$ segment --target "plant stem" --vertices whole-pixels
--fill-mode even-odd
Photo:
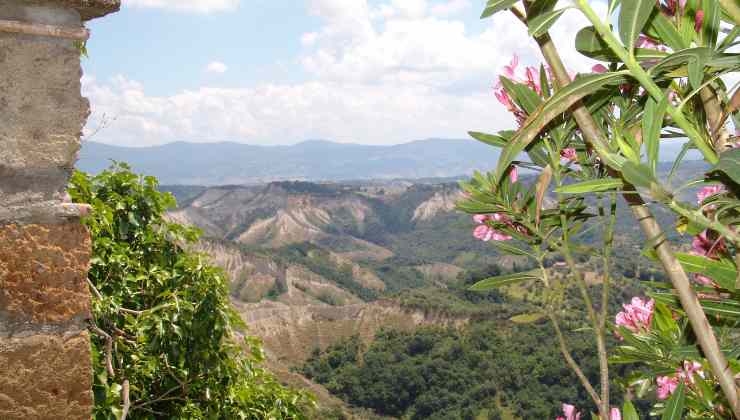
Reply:
[[[564,337],[561,330],[556,316],[551,311],[548,316],[555,330],[559,343],[560,349],[568,365],[578,378],[598,408],[601,407],[603,404],[595,390],[586,377],[580,367],[571,355]]]
[[[724,393],[732,406],[736,417],[740,419],[740,408],[738,408],[738,392],[734,384],[734,378],[724,355],[720,350],[713,332],[694,292],[691,288],[688,277],[682,267],[676,259],[670,245],[666,240],[654,245],[656,253],[667,275],[678,292],[681,303],[686,312],[693,329],[714,373],[718,377]],[[654,238],[664,234],[662,230],[640,196],[636,194],[628,194],[624,196],[628,203],[634,216],[639,222],[643,231],[648,238]],[[574,106],[573,114],[586,140],[592,144],[598,144],[597,150],[608,150],[608,144],[593,118],[582,103],[578,102]],[[559,85],[564,86],[571,82],[561,58],[547,33],[540,37],[536,38],[541,50]]]
[[[626,50],[620,43],[614,35],[609,27],[603,22],[589,5],[587,0],[576,0],[579,8],[594,26],[595,29],[610,48],[624,63],[630,71],[631,74],[658,103],[663,99],[664,95],[663,91],[656,85],[650,76],[640,65],[631,53]],[[682,111],[669,104],[667,110],[671,117],[702,153],[707,161],[712,164],[716,164],[719,160],[715,152],[694,127],[685,117]]]
[[[601,407],[601,400],[599,396],[577,362],[573,358],[567,345],[565,338],[562,333],[554,308],[552,310],[548,310],[547,315],[551,322],[556,333],[558,339],[560,350],[567,364],[576,375],[587,392],[590,396],[597,407]],[[549,280],[549,277],[541,259],[538,259],[539,267],[542,274],[543,280],[549,289],[552,284]]]
[[[672,200],[666,204],[678,214],[685,217],[691,221],[704,227],[709,228],[718,232],[729,240],[735,244],[740,244],[740,236],[728,227],[720,223],[711,220],[702,214],[688,209],[682,204],[674,200]]]

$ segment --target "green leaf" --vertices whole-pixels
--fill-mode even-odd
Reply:
[[[664,15],[656,9],[648,22],[646,32],[648,35],[661,41],[675,51],[677,51],[688,48],[681,35],[671,21]]]
[[[504,147],[508,142],[501,136],[471,131],[467,133],[473,138],[483,143],[496,147]]]
[[[496,288],[524,281],[535,280],[540,278],[534,274],[536,272],[532,271],[530,272],[525,272],[493,277],[488,278],[478,282],[469,288],[469,290],[482,292],[485,291],[489,291]]]
[[[542,172],[539,178],[537,183],[535,205],[535,209],[536,213],[535,220],[536,225],[539,225],[543,202],[546,193],[551,181],[553,172],[551,165],[547,165]]]
[[[550,121],[567,111],[572,105],[582,98],[609,85],[620,84],[626,80],[622,72],[615,73],[593,74],[578,77],[575,81],[560,89],[550,98],[538,107],[537,111],[530,115],[516,134],[503,150],[499,159],[495,179],[500,180],[518,154],[522,152],[536,137],[543,128],[548,125]]]
[[[623,0],[622,3],[618,23],[620,36],[625,46],[632,52],[636,40],[649,19],[656,4],[654,0]]]
[[[561,9],[555,10],[537,15],[533,18],[528,20],[528,28],[530,36],[538,37],[546,33],[549,29],[568,8],[563,8]]]
[[[698,55],[695,59],[689,61],[688,68],[688,78],[690,84],[693,89],[699,89],[703,83],[704,75],[704,68],[706,64],[706,56],[702,55]]]
[[[687,272],[703,274],[711,278],[724,288],[731,291],[735,291],[735,284],[737,277],[737,271],[732,263],[715,260],[706,257],[683,253],[676,253],[676,257]]]
[[[639,416],[633,404],[629,400],[625,400],[622,411],[622,420],[640,420]]]
[[[649,188],[653,185],[655,180],[649,167],[648,167],[643,164],[637,164],[631,161],[626,161],[622,167],[622,172],[626,180],[630,183],[638,187]]]
[[[481,19],[487,18],[499,12],[507,9],[511,7],[516,4],[520,0],[489,0],[483,12],[482,11]]]
[[[721,11],[720,8],[719,1],[706,1],[702,3],[702,9],[704,13],[703,23],[700,35],[702,45],[709,46],[710,48],[714,48],[716,44],[719,31]]]
[[[666,404],[665,409],[663,413],[662,420],[681,420],[683,416],[685,397],[685,385],[683,381],[680,381],[678,386],[671,397]]]
[[[693,61],[699,61],[705,63],[711,59],[714,54],[711,49],[704,47],[698,47],[696,48],[688,48],[673,53],[662,59],[648,71],[652,74],[658,74],[690,63]]]
[[[737,184],[740,184],[740,148],[735,148],[728,151],[721,153],[719,157],[719,161],[716,166],[712,168],[712,172],[722,172],[725,174]]]
[[[525,84],[521,83],[516,83],[507,78],[502,76],[500,79],[503,87],[510,96],[512,96],[515,101],[522,106],[525,111],[529,114],[535,112],[538,106],[542,103],[542,99],[535,91]]]
[[[621,62],[619,58],[610,48],[594,28],[592,25],[581,29],[577,34],[575,42],[577,51],[588,57],[599,61],[610,62]],[[663,59],[669,55],[668,53],[654,49],[642,48],[635,48],[634,53],[635,57],[638,61]]]
[[[660,136],[664,118],[668,104],[668,95],[665,93],[663,99],[658,103],[651,97],[649,97],[645,106],[644,117],[642,123],[643,140],[646,146],[647,155],[651,170],[655,174],[659,158]]]
[[[555,189],[555,192],[569,194],[578,194],[608,191],[623,187],[623,180],[616,178],[608,178],[603,178],[585,181],[564,186]]]

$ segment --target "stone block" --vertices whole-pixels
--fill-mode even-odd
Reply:
[[[86,282],[91,250],[90,238],[87,228],[77,223],[48,225],[0,225],[0,316],[10,323],[62,323],[89,318],[90,304],[90,296]]]
[[[89,337],[87,331],[81,331],[77,333],[69,333],[63,336],[57,335],[38,334],[21,337],[0,337],[0,365],[2,369],[0,376],[0,419],[7,420],[53,420],[69,420],[82,419],[89,420],[93,404],[92,385],[92,373]]]

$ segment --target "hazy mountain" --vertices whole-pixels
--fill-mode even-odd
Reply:
[[[260,146],[232,143],[201,144],[178,142],[155,147],[139,148],[120,147],[87,141],[83,146],[77,167],[83,171],[97,172],[107,167],[111,159],[130,163],[136,171],[155,176],[164,184],[195,184],[204,185],[249,184],[281,180],[329,180],[446,177],[471,173],[475,169],[486,170],[494,167],[498,156],[498,150],[472,140],[455,140],[431,139],[390,146],[374,146],[351,144],[343,144],[317,140],[307,141],[291,146]]]
[[[411,179],[468,175],[475,170],[489,170],[495,167],[499,150],[473,140],[447,139],[430,139],[389,146],[377,146],[335,143],[330,141],[312,140],[289,146],[259,146],[227,142],[210,144],[177,142],[160,146],[141,148],[122,147],[87,141],[83,146],[77,167],[84,171],[96,173],[108,167],[111,160],[127,162],[138,172],[155,176],[164,184],[200,185],[252,184],[286,180],[329,181],[375,179]],[[681,146],[676,143],[662,149],[662,161],[674,158]],[[690,152],[688,159],[694,157]]]

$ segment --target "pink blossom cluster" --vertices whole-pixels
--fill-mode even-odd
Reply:
[[[479,224],[473,231],[473,236],[478,239],[487,242],[492,240],[497,241],[507,241],[513,239],[511,236],[496,230],[486,223],[490,221],[508,225],[513,225],[510,219],[505,215],[499,213],[495,213],[491,215],[475,215],[473,218],[475,222]]]
[[[537,68],[529,66],[525,67],[524,72],[524,77],[518,77],[516,74],[519,63],[519,57],[515,54],[508,65],[504,66],[503,75],[509,79],[517,83],[525,84],[537,92],[540,96],[542,92],[542,87],[540,83],[540,74]],[[517,106],[499,81],[494,88],[494,94],[498,101],[506,107],[509,112],[513,114],[520,127],[526,119],[527,115],[524,110]]]
[[[562,409],[565,416],[558,416],[555,420],[581,420],[581,413],[577,411],[575,406],[569,404],[563,403],[562,405]],[[620,420],[622,419],[620,410],[618,408],[612,407],[610,413],[609,420]]]
[[[676,389],[681,382],[687,385],[695,384],[694,374],[704,378],[704,374],[701,364],[697,362],[688,360],[683,362],[683,366],[677,369],[675,376],[660,376],[656,378],[657,387],[656,391],[658,399],[663,400],[667,399]]]
[[[638,297],[633,297],[630,304],[623,304],[624,310],[618,313],[615,318],[615,325],[624,327],[629,330],[636,333],[643,331],[649,331],[651,324],[654,312],[655,301],[652,299],[644,301]],[[617,337],[621,339],[623,338],[617,333]]]
[[[573,162],[577,160],[577,154],[575,148],[566,148],[562,150],[561,150],[560,154],[561,158],[565,159],[565,160]]]
[[[718,237],[715,239],[712,231],[706,230],[695,237],[692,242],[692,249],[691,253],[695,255],[702,256],[712,259],[719,259],[721,253],[725,251],[724,241],[722,237]],[[701,206],[706,199],[710,197],[725,191],[724,186],[720,185],[712,185],[702,188],[697,194],[697,203]],[[693,279],[698,283],[706,286],[710,286],[714,283],[712,279],[702,274],[696,273]],[[716,206],[710,205],[705,207],[705,211],[713,211]]]

